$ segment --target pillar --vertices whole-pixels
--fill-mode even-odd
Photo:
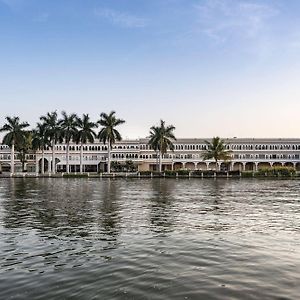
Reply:
[[[246,169],[246,162],[244,162],[242,163],[243,167],[242,171],[245,171]]]
[[[35,156],[36,158],[35,169],[35,173],[38,174],[39,174],[39,161],[37,155]]]

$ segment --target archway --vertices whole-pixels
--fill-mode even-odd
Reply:
[[[200,170],[207,170],[207,166],[205,162],[199,162],[197,165],[197,169]]]
[[[271,164],[268,162],[259,162],[258,165],[258,170],[259,170],[267,168],[271,168]]]
[[[175,162],[173,168],[175,170],[183,169],[183,164],[180,162]]]
[[[1,166],[2,172],[11,172],[11,167],[9,163],[2,163]]]
[[[229,171],[230,167],[230,163],[228,162],[222,162],[220,165],[220,171],[225,172]]]
[[[279,162],[274,162],[272,167],[282,167],[283,165],[283,163]]]
[[[240,162],[234,162],[233,165],[233,171],[243,171],[243,164]]]
[[[216,165],[216,163],[214,162],[210,162],[208,166],[208,170],[217,170]]]
[[[287,162],[283,164],[285,165],[284,166],[291,168],[294,168],[294,164],[291,162]]]
[[[45,157],[44,160],[44,172],[48,172],[49,170],[49,163],[47,159]],[[42,157],[39,161],[39,173],[43,172],[42,171]]]
[[[15,166],[14,169],[15,172],[22,172],[23,171],[22,168],[22,163],[20,162],[16,162],[14,166]],[[26,170],[26,167],[25,168]]]
[[[248,171],[255,171],[255,163],[251,162],[247,162],[245,165],[245,170]]]
[[[185,166],[186,169],[189,170],[195,170],[195,164],[191,162],[187,162]]]

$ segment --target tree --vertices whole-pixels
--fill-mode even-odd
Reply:
[[[75,137],[76,143],[80,143],[80,173],[84,172],[83,171],[83,144],[88,143],[86,142],[93,143],[96,136],[96,133],[92,130],[97,127],[97,123],[91,122],[88,114],[83,114],[82,118],[77,117],[77,125],[78,129]]]
[[[44,161],[44,153],[45,147],[49,145],[49,139],[47,135],[46,126],[46,125],[41,123],[37,123],[37,127],[33,131],[32,143],[32,147],[34,151],[39,150],[43,151],[42,152],[41,169],[41,174],[44,174],[45,170]]]
[[[52,152],[52,172],[54,175],[56,171],[55,152],[55,144],[60,141],[62,141],[61,135],[61,131],[59,125],[58,117],[56,111],[50,113],[48,112],[45,116],[41,116],[40,119],[43,123],[45,127],[46,133],[46,135],[49,140],[51,144]]]
[[[25,164],[27,161],[27,155],[32,149],[32,131],[24,131],[24,139],[16,143],[16,149],[18,152],[18,158],[20,159],[22,166],[22,172],[25,172]]]
[[[203,160],[205,160],[214,159],[216,164],[216,171],[218,171],[219,170],[218,165],[218,161],[220,160],[227,161],[231,159],[231,152],[230,150],[226,150],[226,145],[224,141],[219,137],[213,137],[211,142],[207,141],[205,141],[206,145],[207,145],[206,149],[202,156]]]
[[[173,132],[176,128],[172,125],[165,126],[165,121],[161,120],[160,122],[160,126],[152,126],[150,129],[149,144],[152,148],[154,150],[159,152],[159,172],[162,172],[162,158],[164,154],[166,154],[168,149],[172,150],[173,151],[174,150],[174,146],[173,141],[176,141],[176,137],[175,137]]]
[[[26,122],[20,122],[20,121],[19,117],[6,117],[7,122],[4,126],[0,128],[0,132],[8,132],[3,138],[3,144],[4,144],[8,145],[11,149],[11,172],[13,175],[14,171],[14,165],[15,145],[18,144],[23,143],[25,139],[25,133],[24,129],[28,127],[30,125]]]
[[[112,161],[111,164],[111,169],[115,172],[120,172],[122,171],[122,167],[123,167],[121,163],[117,161]]]
[[[132,160],[126,160],[125,163],[125,170],[131,172],[135,171],[136,170],[136,166],[134,164]]]
[[[111,111],[109,114],[103,113],[100,114],[100,119],[98,122],[102,127],[98,135],[99,140],[104,144],[108,143],[108,173],[110,173],[111,151],[112,145],[117,141],[121,141],[122,139],[120,133],[114,128],[121,124],[125,123],[125,120],[116,118],[115,113],[115,111]]]
[[[60,137],[65,140],[66,146],[66,172],[69,173],[69,147],[70,141],[75,140],[75,139],[77,132],[77,117],[75,113],[68,115],[64,110],[62,113],[62,118],[63,119],[59,120],[58,124],[60,127],[61,135]]]

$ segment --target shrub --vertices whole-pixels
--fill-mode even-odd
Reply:
[[[178,172],[170,170],[166,170],[165,173],[166,176],[176,176],[176,173]]]
[[[180,169],[175,172],[177,172],[179,176],[185,176],[189,175],[190,171],[188,170]]]
[[[296,175],[296,171],[294,168],[290,167],[286,167],[282,166],[284,167],[279,167],[263,168],[259,170],[255,173],[256,176],[260,176],[277,177],[289,177],[294,176]]]
[[[205,170],[207,171],[203,171],[203,177],[214,177],[215,173],[215,171],[211,170]]]
[[[228,175],[235,176],[240,176],[241,172],[238,170],[234,170],[227,172],[230,174]],[[252,177],[252,172],[251,171],[249,172],[242,172],[245,173],[250,173]]]
[[[245,171],[241,173],[241,176],[244,178],[249,178],[253,177],[253,172],[251,171]]]
[[[138,173],[142,176],[150,176],[152,172],[153,171],[141,171]]]
[[[202,176],[203,171],[201,170],[194,170],[193,172],[192,170],[192,175],[198,176]]]

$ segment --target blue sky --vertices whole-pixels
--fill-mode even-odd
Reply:
[[[6,115],[18,115],[23,119],[35,124],[39,116],[53,110],[81,113],[89,113],[95,121],[102,111],[116,110],[118,115],[128,121],[121,130],[125,138],[147,137],[150,127],[162,118],[176,126],[176,136],[181,137],[210,137],[216,135],[224,137],[298,137],[300,130],[297,122],[300,109],[300,0],[253,1],[249,0],[124,0],[112,1],[88,0],[0,0],[0,124]]]

